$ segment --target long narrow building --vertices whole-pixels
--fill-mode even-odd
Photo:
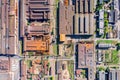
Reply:
[[[74,10],[74,6],[70,4],[69,3],[70,3],[69,0],[66,0],[62,1],[64,2],[60,1],[59,6],[59,34],[61,35],[62,34],[69,35],[73,34],[73,18]],[[63,1],[68,1],[68,4],[67,6],[66,3]]]
[[[4,54],[18,54],[18,11],[17,13],[18,9],[18,1],[16,0],[2,0],[1,3],[2,3],[1,8],[2,8],[1,13],[2,11],[1,16],[1,20],[2,18],[1,24],[1,28],[0,32],[1,36],[0,44],[1,48],[1,53]]]

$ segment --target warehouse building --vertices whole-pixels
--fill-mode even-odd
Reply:
[[[87,0],[81,1],[83,0],[77,0],[75,1],[75,5],[73,4],[69,4],[73,1],[71,0],[64,0],[62,1],[64,2],[60,1],[59,6],[59,35],[63,34],[68,35],[93,35],[94,33],[95,28],[94,25],[94,20],[93,9],[93,5],[92,5],[94,1],[92,0]],[[65,1],[69,3],[68,4],[67,6],[65,2],[64,4]]]
[[[25,18],[24,17],[23,20],[25,19],[26,22],[24,25],[25,26],[21,26],[24,27],[20,29],[22,29],[21,31],[23,32],[20,34],[24,35],[22,36],[23,44],[23,52],[33,52],[41,54],[49,54],[49,42],[50,36],[49,38],[50,34],[50,22],[49,24],[50,16],[50,0],[25,0],[21,2],[24,3],[23,8],[24,8],[23,13],[25,13]]]
[[[60,1],[59,6],[59,34],[64,34],[69,35],[73,34],[73,20],[74,10],[74,6],[71,4],[70,4]]]
[[[36,21],[34,20],[41,21],[45,21],[50,19],[50,7],[49,9],[50,5],[50,0],[26,0],[26,9],[25,7],[26,11],[26,16],[27,20]]]

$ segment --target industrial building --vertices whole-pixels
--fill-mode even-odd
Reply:
[[[94,70],[95,72],[95,66],[94,53],[94,43],[91,41],[86,42],[88,41],[85,42],[84,40],[84,42],[82,41],[78,43],[78,67],[77,65],[78,69],[87,69],[88,74],[88,78],[87,76],[88,80],[94,80],[95,79],[95,75]]]
[[[44,53],[45,52],[49,52],[49,24],[45,23],[34,22],[30,24],[25,30],[26,31],[25,34],[23,42],[24,40],[24,50],[25,52],[30,51]]]
[[[73,31],[74,29],[74,34],[77,35],[92,35],[94,32],[94,26],[93,23],[94,25],[93,20],[94,22],[93,17],[94,17],[93,14],[88,14],[90,15],[86,14],[82,14],[78,15],[76,14],[74,18],[75,24],[74,23],[74,27]]]
[[[0,56],[0,79],[3,80],[19,80],[20,78],[20,72],[19,69],[20,71],[19,64],[19,58],[17,57],[12,57]]]
[[[83,68],[89,66],[87,67],[95,65],[94,60],[94,44],[91,42],[81,42],[79,43],[78,44],[78,68]]]
[[[0,14],[1,18],[1,25],[0,23],[1,27],[1,31],[0,34],[1,38],[0,43],[0,52],[3,54],[17,54],[19,53],[18,50],[19,52],[18,47],[18,4],[17,0],[2,0],[1,3],[2,4],[1,7],[1,16]]]
[[[62,0],[64,1],[60,1],[59,4],[59,34],[61,37],[61,33],[62,34],[66,35],[64,36],[69,35],[93,35],[94,33],[95,28],[94,23],[93,7],[94,8],[93,6],[94,0],[76,0],[74,5],[73,3],[72,5],[72,0]]]
[[[74,7],[71,3],[70,5],[70,2],[67,1],[69,0],[66,0],[66,3],[65,0],[63,1],[65,2],[60,1],[59,6],[59,32],[60,36],[62,34],[70,35],[73,34],[73,19],[74,11]],[[71,1],[72,0],[70,0],[70,1]]]
[[[34,20],[41,21],[45,21],[50,19],[50,7],[49,9],[50,5],[50,0],[26,0],[25,4],[26,3],[25,11],[26,9],[26,19],[30,21],[36,21]]]
[[[20,30],[20,37],[23,37],[25,33],[24,31],[27,26],[33,22],[36,22],[34,21],[39,22],[48,22],[50,19],[50,0],[20,0],[20,13],[21,11],[20,16],[20,27],[21,25]]]
[[[24,51],[44,51],[48,52],[49,50],[49,43],[48,45],[49,42],[45,40],[44,41],[40,40],[30,40],[25,38],[24,41]]]
[[[50,27],[49,23],[41,23],[37,22],[33,22],[28,26],[27,26],[25,30],[25,34],[30,35],[30,34],[35,35],[46,35],[50,33]]]
[[[75,9],[76,11],[74,12],[79,13],[84,13],[82,14],[87,13],[93,13],[93,11],[94,5],[93,7],[94,3],[93,5],[94,1],[95,0],[74,0],[76,1],[75,4]]]
[[[22,18],[20,19],[22,19],[26,22],[20,22],[22,23],[21,26],[23,28],[19,28],[21,29],[20,36],[22,37],[23,43],[23,52],[36,52],[42,54],[48,54],[49,52],[49,42],[50,36],[49,38],[50,32],[50,22],[49,24],[50,16],[50,0],[22,0],[21,3],[25,5],[20,6],[22,7],[20,8],[25,8],[21,11],[23,12],[25,17],[21,16]]]
[[[73,15],[75,15],[73,20],[74,22],[74,30],[73,28],[74,32],[74,35],[93,35],[94,33],[95,28],[94,23],[94,17],[93,13],[94,9],[93,11],[94,5],[93,7],[94,0],[76,0],[74,7],[75,5],[75,14]]]

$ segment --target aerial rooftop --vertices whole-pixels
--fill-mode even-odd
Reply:
[[[24,39],[24,51],[47,51],[45,52],[49,51],[49,46],[48,41],[36,40],[34,40]]]
[[[71,35],[93,35],[94,31],[94,22],[93,7],[93,0],[87,0],[89,1],[85,0],[85,1],[80,0],[76,0],[75,4],[76,5],[72,4],[72,0],[62,0],[65,2],[60,1],[59,4],[59,34],[62,35],[60,34]],[[67,6],[66,4],[67,1]],[[83,5],[84,4],[86,5]]]
[[[51,33],[50,32],[50,28],[49,23],[42,23],[34,22],[29,25],[31,26],[26,27],[27,29],[26,28],[26,33],[28,33],[30,35],[43,35]]]
[[[0,79],[3,80],[19,80],[20,79],[19,70],[20,69],[19,66],[19,58],[17,57],[12,57],[0,56]]]
[[[91,42],[81,42],[79,43],[78,44],[78,68],[80,68],[91,67],[95,65],[94,60],[94,44]]]
[[[69,1],[68,3],[65,2],[62,2],[61,0],[59,4],[59,34],[67,34],[67,35],[73,34],[73,14],[74,14],[74,6],[72,4],[68,4],[68,3],[70,3]],[[68,0],[66,0],[67,2]],[[64,0],[65,1],[65,0]],[[67,4],[67,5],[66,4]]]
[[[26,9],[25,7],[26,11],[26,14],[27,20],[32,21],[36,21],[34,20],[41,21],[45,21],[50,19],[50,13],[49,15],[50,9],[50,0],[26,0]]]
[[[86,74],[88,74],[87,78],[89,79],[87,80],[94,80],[95,78],[94,72],[95,68],[94,55],[94,43],[91,41],[82,41],[78,43],[78,69],[87,69],[88,73]]]

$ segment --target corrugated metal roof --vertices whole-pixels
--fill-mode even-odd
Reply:
[[[85,33],[89,33],[89,15],[85,15],[84,20],[84,24],[85,22],[84,27]]]

